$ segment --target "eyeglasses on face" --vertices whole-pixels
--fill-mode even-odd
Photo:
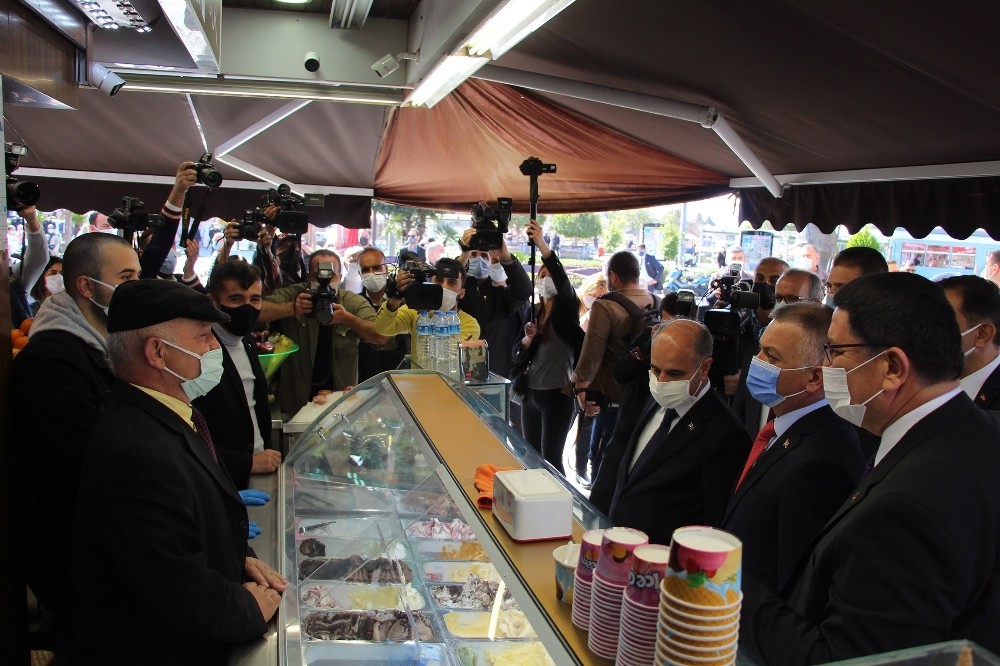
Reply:
[[[363,276],[365,274],[376,273],[382,273],[386,272],[385,264],[379,264],[374,266],[364,267],[360,267],[360,272]]]
[[[854,343],[834,344],[824,343],[823,348],[828,362],[833,363],[833,352],[842,349],[862,347],[889,347],[892,346],[884,343]]]
[[[792,304],[802,302],[816,302],[816,299],[809,298],[792,295],[775,295],[775,301],[781,303]]]

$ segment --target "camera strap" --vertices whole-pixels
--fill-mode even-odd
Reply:
[[[191,189],[186,192],[182,208],[180,246],[183,247],[188,239],[195,239],[207,205],[207,199],[211,192],[211,188],[206,188],[206,197],[197,205],[192,204]]]

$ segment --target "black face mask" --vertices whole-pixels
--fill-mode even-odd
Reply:
[[[228,331],[235,335],[242,337],[249,333],[257,321],[260,313],[260,309],[251,304],[245,304],[238,307],[233,307],[219,306],[219,309],[230,317],[230,321],[222,324]]]

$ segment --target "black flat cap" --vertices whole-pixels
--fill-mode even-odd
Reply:
[[[145,328],[179,318],[183,318],[211,322],[228,322],[230,318],[214,306],[208,297],[178,282],[158,279],[141,279],[125,282],[117,286],[110,301],[107,329],[110,333]]]

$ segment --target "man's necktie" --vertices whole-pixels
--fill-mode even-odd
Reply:
[[[870,474],[874,467],[876,454],[873,454],[867,461],[866,465],[862,473],[861,478],[862,480]]]
[[[654,442],[658,442],[669,434],[670,428],[673,420],[677,418],[677,412],[673,409],[667,409],[665,412],[660,424],[632,466],[628,470],[629,473],[640,468],[655,453]]]
[[[754,441],[748,458],[738,482],[736,488],[740,485],[749,471],[763,452],[770,441],[775,435],[775,428],[774,421],[770,421],[762,428]]]
[[[211,437],[207,422],[198,409],[192,407],[192,420],[199,435],[205,444],[214,460],[218,463],[217,455]]]

